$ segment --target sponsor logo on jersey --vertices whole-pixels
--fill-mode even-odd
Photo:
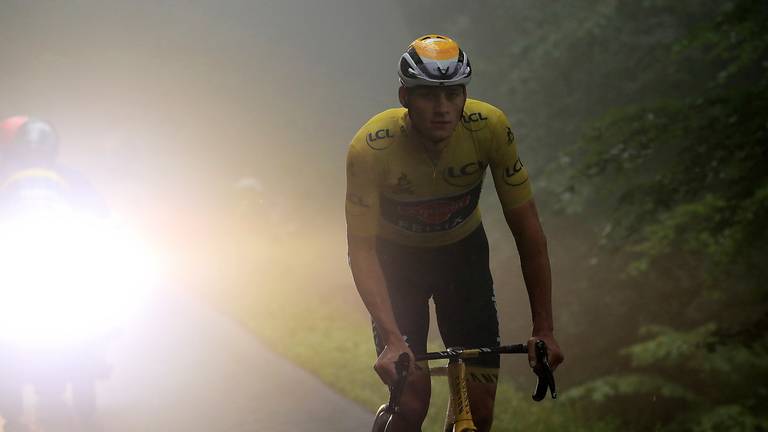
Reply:
[[[402,206],[398,208],[399,214],[406,216],[414,216],[421,221],[431,225],[441,224],[445,222],[458,210],[467,206],[470,202],[470,195],[465,195],[457,200],[442,200],[430,202],[416,206]]]
[[[381,216],[385,221],[402,229],[415,233],[426,233],[447,231],[458,226],[468,218],[477,207],[481,188],[481,182],[470,190],[454,196],[428,200],[416,201],[401,201],[381,194]]]
[[[487,126],[487,122],[488,118],[481,112],[475,112],[471,113],[462,113],[462,123],[466,130],[474,131],[478,131],[482,129]]]
[[[460,166],[451,166],[444,169],[443,174],[443,179],[452,186],[463,187],[469,186],[477,182],[482,176],[487,165],[487,163],[481,160],[470,162]]]
[[[397,183],[392,187],[392,193],[397,194],[409,194],[411,195],[415,193],[412,181],[408,177],[404,172],[398,177]]]
[[[366,142],[371,149],[377,150],[381,150],[385,149],[391,145],[391,141],[394,136],[391,132],[389,128],[384,129],[380,129],[374,132],[369,132],[366,136]]]
[[[465,123],[471,123],[483,121],[488,120],[488,118],[484,116],[485,115],[481,112],[476,112],[474,113],[467,114],[465,113],[462,114],[462,121]]]
[[[503,176],[504,181],[507,185],[514,186],[518,186],[523,184],[528,180],[528,176],[524,173],[522,173],[524,166],[519,157],[512,166],[508,166],[504,169]]]

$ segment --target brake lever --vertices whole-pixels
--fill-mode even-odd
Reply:
[[[554,374],[548,361],[547,350],[545,342],[541,340],[537,340],[534,347],[537,361],[536,367],[534,367],[534,372],[538,378],[537,385],[534,393],[532,396],[533,400],[538,402],[545,398],[548,390],[550,391],[552,399],[557,399],[557,394],[554,376]]]
[[[398,358],[395,362],[395,368],[397,375],[397,380],[394,385],[390,386],[390,397],[387,409],[388,412],[393,413],[397,411],[399,407],[399,401],[403,391],[407,377],[407,373],[410,365],[410,356],[404,352]]]

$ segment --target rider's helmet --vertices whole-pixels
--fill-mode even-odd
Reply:
[[[14,116],[1,120],[0,125],[0,161],[5,162],[29,165],[48,164],[54,162],[58,154],[58,139],[55,129],[48,123],[42,120],[25,116]]]
[[[398,73],[402,86],[411,87],[422,85],[436,86],[465,85],[471,80],[471,68],[467,55],[459,47],[457,43],[448,37],[434,34],[430,34],[421,37],[412,42],[400,59]]]

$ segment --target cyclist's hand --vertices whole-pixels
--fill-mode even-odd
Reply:
[[[536,367],[536,357],[534,345],[537,340],[543,340],[547,347],[547,355],[550,366],[553,371],[564,361],[564,356],[557,342],[551,332],[546,334],[541,334],[535,335],[529,339],[527,343],[528,347],[528,355],[531,368]]]
[[[405,352],[410,356],[409,369],[409,373],[413,371],[414,367],[414,356],[412,352],[405,342],[388,344],[377,359],[375,364],[374,369],[384,383],[388,385],[394,385],[397,379],[397,373],[395,367],[395,363],[400,355]]]

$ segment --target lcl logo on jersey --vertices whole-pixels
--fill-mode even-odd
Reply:
[[[489,119],[482,114],[484,113],[478,112],[474,112],[476,113],[465,114],[467,113],[462,114],[462,121],[465,123],[470,123],[477,122]]]
[[[504,169],[504,181],[507,185],[514,186],[518,186],[523,184],[528,181],[528,177],[526,172],[524,172],[524,166],[519,158],[518,158],[512,166],[509,166]]]
[[[388,147],[391,143],[390,139],[394,138],[389,128],[385,129],[381,129],[374,132],[369,132],[366,136],[366,142],[368,146],[375,150],[382,150]]]
[[[454,166],[447,167],[443,172],[443,177],[446,182],[454,186],[458,186],[460,187],[473,185],[478,181],[487,165],[484,161],[478,159],[478,161],[467,163],[458,167]]]
[[[478,131],[484,128],[487,124],[488,118],[481,112],[468,113],[470,114],[464,113],[462,115],[462,123],[465,128],[471,131]]]

